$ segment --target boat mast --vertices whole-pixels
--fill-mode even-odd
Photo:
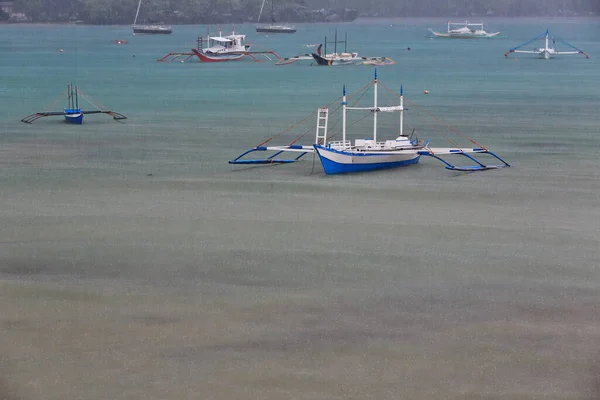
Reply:
[[[374,84],[374,98],[373,113],[374,117],[373,134],[373,141],[376,142],[377,138],[377,113],[378,115],[377,108],[377,92],[378,84],[377,73],[377,69],[375,69]]]
[[[78,100],[78,90],[76,86],[74,91],[75,99],[75,108],[78,109],[79,109]]]
[[[335,29],[334,44],[334,54],[337,54],[337,28]]]
[[[68,86],[68,101],[67,105],[68,109],[72,109],[72,86],[70,83]]]
[[[547,28],[545,35],[545,49],[548,50],[549,48],[549,32]]]
[[[141,0],[140,0],[138,4],[138,5],[134,21],[133,25],[136,25],[137,20],[139,13],[141,4]]]
[[[344,84],[343,88],[343,92],[342,103],[341,102],[342,108],[342,143],[346,143],[346,109],[347,105],[346,92],[346,88]]]
[[[272,26],[275,22],[274,15],[274,0],[271,1],[272,5],[271,18]]]
[[[403,136],[403,115],[404,111],[403,104],[403,87],[401,84],[400,93],[400,136]]]
[[[347,53],[347,31],[345,34],[344,48],[344,52]]]
[[[258,24],[260,22],[260,20],[264,6],[266,0],[262,0],[264,1],[262,2],[259,14],[257,21]]]

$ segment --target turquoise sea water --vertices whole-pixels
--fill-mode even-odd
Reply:
[[[273,62],[160,63],[155,60],[172,51],[188,51],[207,26],[175,26],[172,36],[132,36],[130,26],[0,25],[0,329],[0,354],[8,387],[28,398],[138,398],[483,399],[593,399],[598,349],[600,207],[598,111],[600,107],[600,21],[596,19],[492,19],[485,22],[506,37],[489,40],[429,40],[427,28],[444,29],[445,20],[360,20],[347,25],[298,25],[296,35],[257,35],[250,24],[234,26],[256,50],[269,49],[287,57],[311,51],[305,46],[348,33],[348,50],[367,56],[387,56],[397,63],[378,68],[381,83],[396,91],[402,83],[406,98],[415,104],[406,114],[406,128],[442,147],[449,128],[438,129],[420,107],[504,157],[513,167],[473,174],[450,172],[431,159],[404,169],[346,176],[326,176],[312,157],[291,166],[233,167],[226,162],[337,98],[344,83],[351,93],[368,83],[374,74],[371,66],[320,68],[304,63],[276,67]],[[63,92],[71,81],[94,101],[129,117],[121,124],[104,115],[89,115],[79,128],[49,117],[26,125],[19,120],[32,112],[64,107]],[[546,28],[591,55],[541,60],[529,55],[503,56],[508,49],[544,32]]]

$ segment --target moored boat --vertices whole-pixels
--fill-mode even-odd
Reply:
[[[37,112],[21,119],[22,122],[31,123],[40,118],[50,116],[64,116],[65,122],[79,125],[83,123],[84,115],[87,114],[99,114],[101,113],[110,115],[116,120],[122,120],[128,118],[120,113],[109,110],[103,110],[99,109],[93,110],[82,110],[79,104],[79,93],[84,96],[76,86],[69,84],[67,88],[67,107],[62,110],[64,111],[47,111]],[[92,104],[88,99],[88,103]]]
[[[543,59],[550,59],[557,55],[571,55],[580,54],[589,59],[589,55],[576,47],[565,41],[556,37],[552,37],[553,44],[556,44],[557,40],[573,50],[566,51],[559,51],[549,45],[549,31],[547,28],[546,32],[516,47],[509,49],[509,51],[505,53],[505,57],[512,53],[536,54]],[[532,50],[522,50],[522,48],[532,43],[542,39],[544,40],[544,47],[535,48]]]
[[[274,14],[274,4],[275,0],[271,0],[271,25],[257,25],[256,30],[257,33],[285,33],[290,34],[296,32],[296,27],[285,24],[276,24]],[[263,8],[266,0],[263,0],[257,21],[259,24]]]
[[[466,39],[477,38],[490,38],[499,36],[502,32],[487,32],[484,28],[484,23],[470,23],[467,21],[463,23],[455,23],[448,21],[447,24],[447,32],[439,32],[429,29],[433,37]]]
[[[137,22],[141,5],[142,0],[139,0],[138,6],[136,12],[136,13],[132,27],[133,33],[134,35],[139,34],[171,34],[172,30],[171,26],[162,24],[163,23],[142,24],[138,25]]]
[[[345,35],[345,39],[342,41],[338,41],[337,30],[336,28],[333,42],[327,40],[327,37],[325,37],[323,53],[321,50],[323,46],[319,45],[316,52],[312,54],[313,59],[316,61],[317,65],[324,66],[349,65],[354,63],[359,60],[359,56],[357,52],[347,52],[347,32]],[[327,43],[333,43],[334,47],[333,53],[327,53]],[[337,51],[337,47],[338,43],[344,43],[344,51],[339,53]]]
[[[378,102],[378,83],[377,70],[375,70],[375,77],[371,84],[366,86],[352,97],[357,99],[350,106],[344,85],[341,106],[341,140],[333,141],[327,139],[331,133],[328,126],[329,116],[329,107],[318,108],[315,141],[311,146],[295,144],[305,133],[284,146],[267,146],[274,137],[245,152],[230,162],[230,164],[272,164],[297,162],[307,154],[316,153],[320,159],[325,175],[362,172],[401,167],[418,163],[421,156],[434,158],[445,164],[447,169],[468,172],[509,167],[510,165],[495,154],[471,139],[462,136],[477,147],[460,147],[453,141],[446,139],[456,147],[444,148],[432,148],[427,140],[420,140],[406,134],[403,127],[405,110],[403,90],[401,85],[398,104],[381,106]],[[347,111],[354,111],[372,114],[373,124],[371,137],[363,131],[353,142],[348,139]],[[381,141],[378,129],[378,119],[380,114],[399,112],[399,128],[392,137]],[[461,155],[473,162],[473,165],[457,166],[449,162],[444,156]],[[370,87],[373,92],[373,105],[364,107],[356,106],[356,102],[361,99]],[[271,152],[270,156],[260,159],[247,159],[247,155],[258,151]],[[473,155],[481,155],[486,154],[501,164],[485,164]],[[286,153],[296,154],[291,158],[279,158]],[[368,117],[367,114],[358,120]]]
[[[250,49],[251,45],[245,44],[246,35],[236,34],[234,30],[233,34],[223,37],[220,32],[218,36],[208,36],[208,47],[202,47],[203,43],[203,39],[199,38],[199,44],[197,49],[192,49],[192,52],[203,62],[216,62],[233,61],[238,60],[244,57]]]

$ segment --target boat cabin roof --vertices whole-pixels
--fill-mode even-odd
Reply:
[[[247,35],[237,35],[233,34],[235,35],[230,35],[225,38],[232,40],[240,39],[244,40],[246,36]]]
[[[222,43],[227,43],[232,42],[235,40],[243,40],[245,39],[245,35],[228,35],[230,36],[222,37],[223,36],[215,37],[209,37],[211,40]]]
[[[221,37],[208,37],[212,40],[219,42],[228,43],[226,42],[231,42],[232,40],[227,38]]]

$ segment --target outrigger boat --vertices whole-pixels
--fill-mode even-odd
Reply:
[[[512,53],[516,53],[535,54],[544,59],[549,59],[556,55],[569,55],[580,54],[589,59],[589,57],[586,53],[567,42],[559,38],[553,37],[552,41],[555,45],[557,40],[563,43],[574,50],[568,51],[558,51],[549,46],[549,31],[547,28],[546,32],[516,47],[512,48],[507,52],[505,53],[505,57]],[[522,50],[520,49],[540,39],[544,39],[544,47],[536,48],[532,50]]]
[[[324,43],[324,51],[321,53],[321,45],[318,47],[316,52],[311,55],[317,63],[317,65],[324,66],[347,65],[352,64],[358,60],[358,52],[347,52],[347,32],[345,35],[345,39],[342,41],[338,41],[337,32],[336,28],[334,40],[333,42],[329,42],[334,44],[334,52],[329,54],[327,52],[327,47],[328,41],[326,36]],[[344,43],[344,51],[340,53],[337,52],[337,43]]]
[[[388,57],[360,57],[357,52],[348,52],[346,47],[347,39],[347,32],[344,41],[338,41],[337,32],[336,28],[335,35],[335,39],[329,42],[325,36],[324,46],[320,43],[314,53],[308,53],[278,60],[275,65],[285,65],[295,63],[302,60],[308,60],[313,61],[312,65],[326,66],[347,65],[375,65],[377,66],[392,65],[396,63]],[[340,53],[337,52],[337,43],[344,43],[344,51]],[[334,44],[334,53],[327,53],[327,44]]]
[[[502,32],[487,32],[484,28],[484,23],[470,23],[467,21],[463,23],[455,23],[448,21],[447,24],[447,32],[439,32],[429,29],[429,30],[434,37],[467,39],[474,38],[490,38],[499,36]]]
[[[113,117],[114,120],[120,120],[127,119],[127,117],[120,113],[108,110],[103,110],[97,107],[75,86],[69,84],[67,88],[67,108],[63,109],[63,111],[49,111],[38,112],[21,119],[22,122],[27,123],[32,123],[40,118],[50,116],[64,116],[66,122],[74,124],[83,124],[83,119],[85,114],[107,114]],[[88,103],[98,109],[96,110],[82,110],[79,105],[79,93],[86,99]]]
[[[263,61],[254,56],[261,55],[268,60],[273,60],[268,56],[271,55],[280,61],[281,57],[274,52],[269,50],[265,51],[250,51],[251,45],[245,43],[246,35],[236,34],[234,30],[231,35],[223,37],[220,31],[218,36],[199,37],[197,40],[197,48],[185,53],[171,52],[156,61],[165,62],[174,61],[182,57],[185,57],[182,62],[190,59],[195,56],[202,62],[216,62],[237,61],[247,56],[251,58],[255,61]]]
[[[230,161],[230,164],[246,165],[259,164],[280,164],[297,162],[308,153],[318,155],[324,170],[325,174],[333,174],[361,172],[400,167],[418,163],[421,156],[432,157],[442,162],[450,170],[471,172],[511,166],[498,156],[473,140],[462,136],[477,147],[458,147],[454,141],[446,139],[456,147],[444,148],[430,147],[429,140],[423,141],[407,135],[403,128],[405,112],[403,90],[401,85],[399,99],[399,104],[383,106],[378,105],[378,85],[377,70],[375,70],[375,77],[373,81],[353,95],[347,96],[344,84],[341,106],[342,136],[339,141],[328,141],[328,136],[331,132],[328,127],[329,115],[329,106],[317,109],[317,120],[315,140],[312,145],[302,145],[296,144],[309,130],[288,144],[281,146],[272,146],[266,145],[278,135],[267,140]],[[347,114],[349,110],[365,113],[364,118],[372,114],[373,120],[372,138],[365,138],[364,134],[352,142],[347,139]],[[391,113],[399,112],[399,131],[394,133],[394,138],[383,141],[378,139],[378,118],[380,113]],[[349,104],[349,99],[355,99],[355,105],[369,88],[373,89],[373,106],[359,107]],[[460,155],[472,161],[474,165],[456,166],[443,157],[451,155]],[[486,164],[476,158],[474,155],[488,155],[501,164]],[[258,159],[247,159],[247,155],[255,152],[269,152],[269,157]],[[286,153],[296,154],[290,158],[279,158]]]

